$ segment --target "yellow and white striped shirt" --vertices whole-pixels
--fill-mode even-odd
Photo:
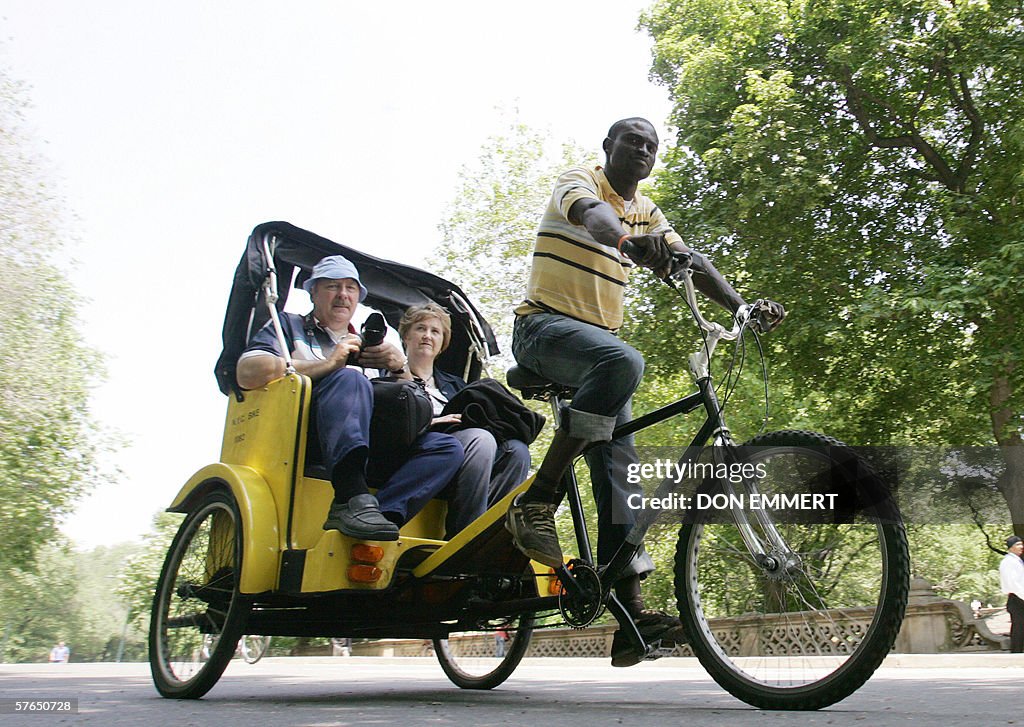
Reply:
[[[633,264],[614,247],[598,243],[582,225],[575,225],[568,221],[569,209],[576,200],[591,198],[610,203],[619,216],[624,234],[635,235],[665,232],[667,243],[682,242],[658,207],[647,197],[636,193],[628,211],[625,202],[610,185],[601,166],[593,169],[574,168],[561,175],[555,185],[552,196],[539,224],[526,300],[515,309],[517,316],[544,311],[558,313],[613,331],[621,326],[623,319],[623,291]]]

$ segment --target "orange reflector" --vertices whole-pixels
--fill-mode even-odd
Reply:
[[[370,545],[363,543],[356,543],[351,548],[351,557],[353,560],[365,563],[375,563],[380,561],[384,555],[384,551],[383,547]]]
[[[555,572],[553,568],[549,568],[549,574],[550,572],[548,587],[548,593],[551,595],[560,595],[562,592],[562,587],[559,579],[554,574]]]
[[[347,573],[350,581],[364,583],[373,583],[380,579],[382,574],[382,570],[372,565],[354,564],[349,566]]]

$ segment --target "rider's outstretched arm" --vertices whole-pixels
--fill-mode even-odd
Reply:
[[[690,267],[694,273],[693,277],[694,285],[698,290],[709,298],[734,314],[745,303],[743,299],[731,285],[720,273],[708,257],[701,253],[691,249],[681,243],[673,243],[670,247],[675,251],[688,253],[690,257]]]

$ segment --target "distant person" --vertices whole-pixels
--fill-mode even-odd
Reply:
[[[1007,602],[1006,607],[1011,619],[1010,638],[1010,652],[1015,653],[1024,653],[1024,561],[1021,556],[1024,551],[1024,541],[1020,536],[1014,535],[1006,539],[1008,551],[1001,562],[999,568],[1001,587],[1002,591],[1007,594]]]
[[[498,629],[495,633],[495,657],[500,658],[504,657],[506,652],[506,645],[510,638],[506,629]]]
[[[49,662],[54,663],[68,663],[70,655],[70,650],[64,641],[59,641],[51,650],[49,656]]]

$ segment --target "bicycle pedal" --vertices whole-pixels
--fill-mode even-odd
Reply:
[[[674,651],[674,646],[663,647],[660,640],[648,645],[646,653],[643,658],[644,661],[652,661],[664,657],[671,656]]]

